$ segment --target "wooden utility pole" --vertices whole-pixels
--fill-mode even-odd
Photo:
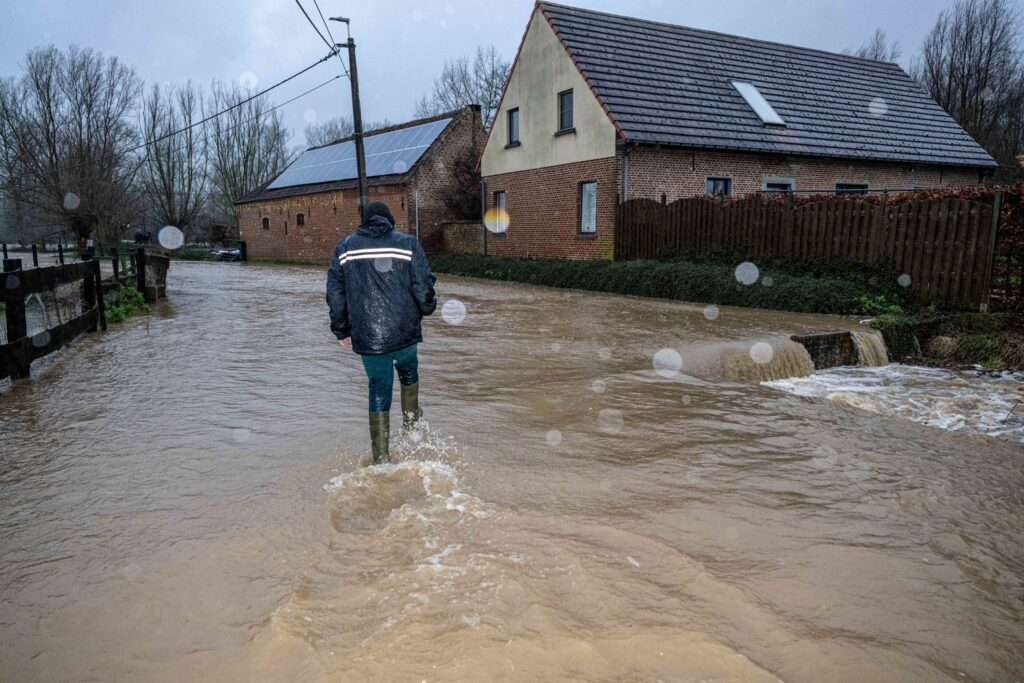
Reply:
[[[354,133],[357,166],[359,199],[359,220],[361,221],[367,203],[366,188],[366,172],[362,122],[356,59],[355,42],[350,36],[347,41],[352,98]]]

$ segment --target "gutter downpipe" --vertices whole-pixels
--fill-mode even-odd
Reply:
[[[623,182],[622,201],[624,202],[628,200],[629,196],[629,153],[637,147],[637,143],[635,141],[631,143],[626,143],[623,148]]]
[[[482,244],[482,254],[486,257],[488,254],[488,231],[486,226],[485,219],[487,208],[487,202],[486,181],[482,180],[480,182],[481,212]]]

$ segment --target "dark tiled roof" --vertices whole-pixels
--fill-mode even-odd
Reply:
[[[977,167],[995,167],[994,160],[896,64],[876,61],[542,2],[540,6],[627,141],[688,147]],[[785,127],[766,127],[731,84],[734,79],[753,83],[786,123]]]

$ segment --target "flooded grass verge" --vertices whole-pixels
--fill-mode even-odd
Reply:
[[[872,326],[881,332],[892,360],[959,369],[978,367],[985,371],[1024,370],[1024,318],[1016,314],[1006,313],[979,314],[960,313],[940,316],[882,315],[872,321]]]

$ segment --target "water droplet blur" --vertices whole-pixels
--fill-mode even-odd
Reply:
[[[714,321],[718,318],[720,314],[720,309],[714,304],[707,306],[703,309],[703,314],[706,319],[710,321]]]
[[[20,285],[20,278],[16,275],[7,275],[6,282],[6,287],[9,289],[17,289]]]
[[[553,447],[557,447],[561,443],[562,439],[562,433],[558,430],[549,430],[546,434],[546,440],[549,446]]]
[[[690,405],[692,402],[692,397],[684,394],[680,399],[683,405]]]
[[[400,174],[405,173],[408,169],[408,164],[403,160],[400,159],[395,161],[392,167],[393,173]]]
[[[604,431],[610,433],[618,433],[624,427],[624,419],[620,411],[613,409],[602,409],[598,415],[598,423],[600,428]]]
[[[69,211],[76,210],[80,204],[80,197],[73,192],[67,192],[64,197],[63,202],[64,208]]]
[[[379,272],[383,273],[388,272],[392,269],[392,258],[374,258],[373,261],[374,268]]]
[[[245,443],[249,441],[251,436],[249,429],[245,428],[237,428],[233,430],[232,435],[233,439],[238,443]]]
[[[774,355],[774,350],[772,346],[765,342],[757,342],[750,348],[750,357],[757,363],[762,365],[770,363]]]
[[[314,123],[317,119],[317,115],[315,110],[310,108],[306,108],[303,113],[303,118],[306,123]]]
[[[160,228],[157,235],[157,239],[160,245],[166,249],[173,250],[180,248],[184,243],[184,235],[180,229],[173,225],[169,225]]]
[[[774,284],[773,279],[771,276],[766,276],[762,278],[761,282],[764,287],[770,287]]]
[[[557,342],[553,342],[550,347],[552,351],[558,353],[561,349],[561,344]]]
[[[39,332],[31,337],[31,342],[34,347],[39,348],[46,346],[50,341],[51,336],[47,329]]]
[[[498,208],[491,208],[484,214],[484,224],[490,232],[498,234],[505,233],[510,225],[510,220],[509,215],[505,210]]]
[[[759,269],[753,262],[743,262],[735,269],[735,278],[741,283],[748,286],[754,284],[757,280],[759,276]]]
[[[877,97],[871,100],[868,107],[868,110],[871,115],[875,117],[880,117],[885,116],[888,112],[888,106],[886,101],[883,98]]]
[[[910,274],[902,274],[896,279],[899,285],[905,288],[910,286],[912,280]]]
[[[683,362],[679,353],[673,349],[663,348],[654,355],[653,361],[654,369],[659,376],[667,378],[671,378],[677,375],[682,368]]]
[[[139,578],[142,574],[142,570],[141,566],[135,563],[131,563],[123,568],[123,574],[125,579],[129,581],[133,581]]]
[[[448,323],[452,325],[458,325],[462,323],[466,315],[466,307],[462,302],[456,299],[449,299],[442,305],[442,318]]]
[[[255,89],[258,83],[258,79],[255,73],[251,71],[244,71],[239,78],[239,82],[242,87],[246,89]]]
[[[688,482],[693,483],[697,483],[700,479],[700,473],[698,469],[694,468],[690,468],[685,475]]]
[[[598,355],[600,359],[605,361],[610,359],[612,354],[611,349],[606,347],[603,347],[598,350]]]
[[[596,393],[603,393],[606,389],[606,384],[603,380],[597,379],[591,383],[591,390]]]

